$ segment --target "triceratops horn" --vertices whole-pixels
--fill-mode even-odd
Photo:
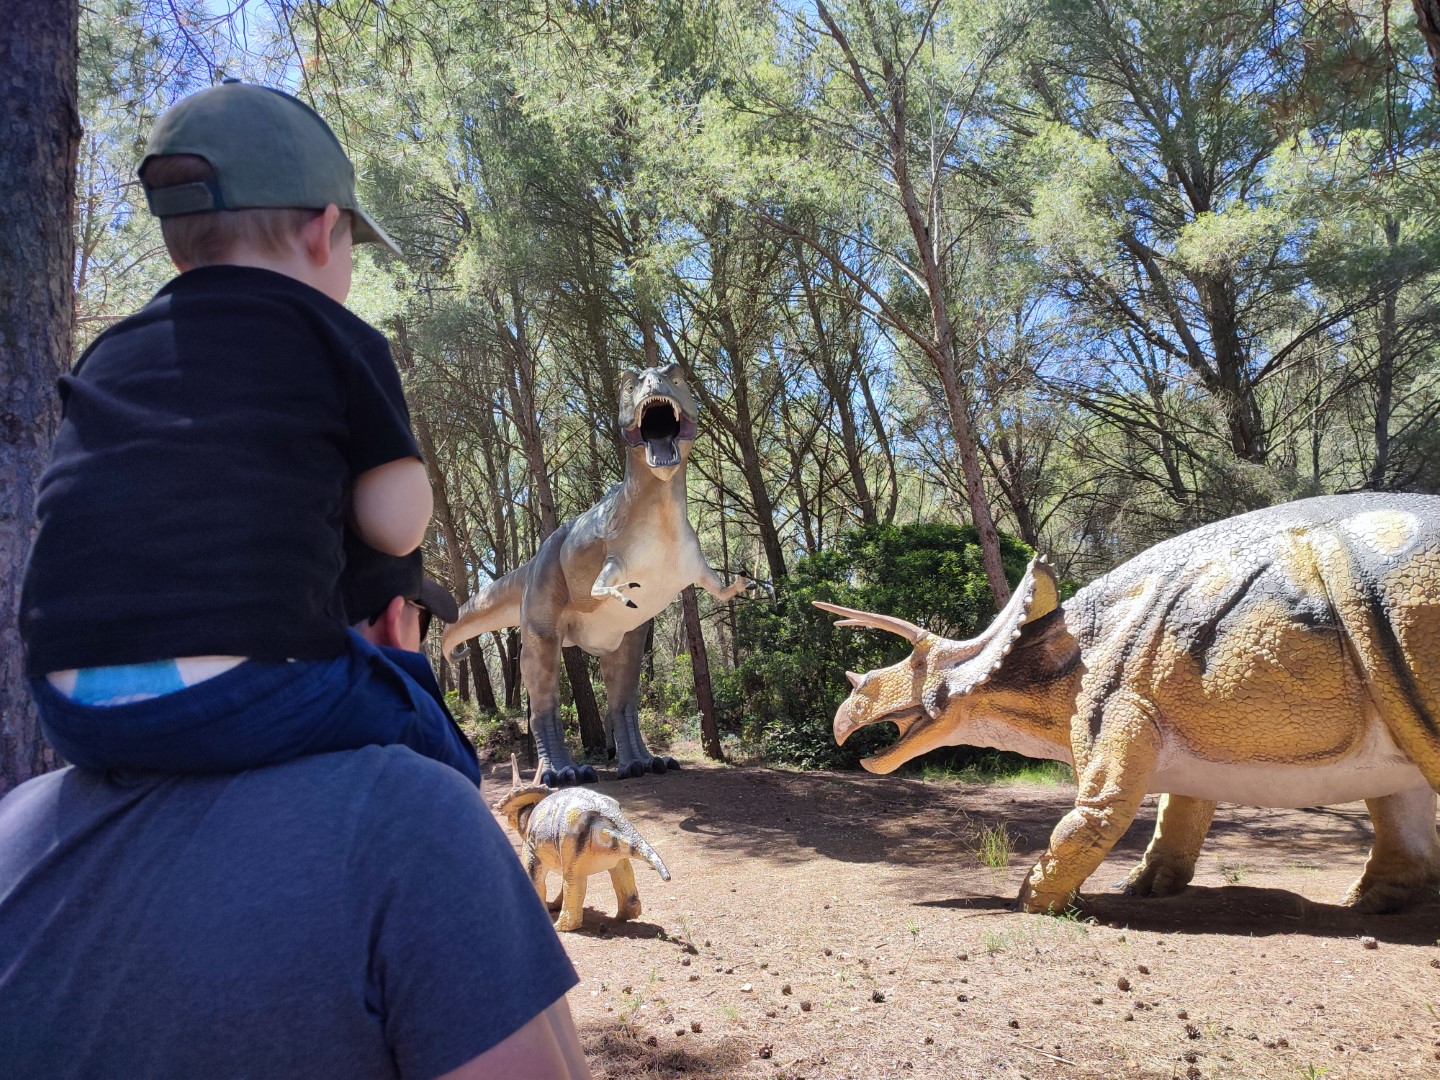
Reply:
[[[511,763],[512,769],[512,788],[518,788],[523,785],[520,768],[518,764],[518,756],[512,753]]]
[[[852,687],[858,689],[863,681],[863,676],[847,670],[844,674]]]
[[[903,637],[912,643],[917,642],[926,631],[914,624],[900,618],[850,609],[816,600],[811,602],[818,608],[844,617],[836,626],[857,626],[889,631]]]

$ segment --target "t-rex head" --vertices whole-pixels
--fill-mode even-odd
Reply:
[[[511,762],[512,772],[512,788],[506,795],[491,805],[494,810],[507,818],[512,828],[520,837],[525,837],[528,830],[528,821],[536,805],[552,792],[547,786],[534,781],[526,785],[522,780],[517,756],[512,754]]]
[[[966,642],[942,638],[902,619],[844,608],[815,600],[815,606],[843,617],[836,625],[883,629],[906,638],[914,645],[911,655],[896,664],[861,675],[846,672],[853,691],[835,714],[833,732],[840,745],[858,728],[885,721],[896,723],[901,736],[898,742],[878,755],[861,760],[862,766],[873,773],[889,773],[916,756],[941,746],[976,744],[967,722],[985,710],[972,708],[992,674],[999,670],[1025,626],[1059,607],[1058,581],[1052,568],[1042,559],[1033,560],[1005,608],[982,635]]]
[[[697,407],[679,364],[673,363],[665,366],[621,373],[618,419],[623,436],[631,448],[643,447],[645,464],[663,479],[670,477],[685,463],[696,435]]]

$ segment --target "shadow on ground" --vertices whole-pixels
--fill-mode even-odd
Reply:
[[[762,862],[781,868],[821,857],[843,863],[881,863],[895,867],[897,887],[914,905],[984,912],[1010,912],[1022,872],[1040,856],[1056,823],[1073,807],[1074,787],[972,785],[857,773],[794,772],[765,768],[703,767],[595,786],[618,800],[645,833],[645,821],[666,820],[701,844],[715,861]],[[1397,915],[1364,915],[1281,888],[1240,884],[1239,878],[1283,880],[1289,885],[1353,864],[1357,876],[1374,835],[1363,805],[1296,810],[1221,805],[1216,815],[1201,862],[1234,882],[1223,886],[1194,885],[1175,898],[1143,899],[1110,892],[1110,885],[1141,857],[1153,831],[1156,807],[1152,796],[1099,871],[1088,881],[1083,915],[1118,926],[1184,933],[1301,934],[1338,937],[1368,935],[1387,942],[1432,943],[1440,920],[1440,899]],[[976,857],[980,831],[1004,825],[1014,849],[1007,869],[992,872]],[[659,936],[648,924],[623,924],[590,910],[586,930],[628,937]],[[486,785],[487,801],[503,791],[498,781]]]

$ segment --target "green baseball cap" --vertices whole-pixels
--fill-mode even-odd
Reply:
[[[354,167],[328,124],[303,101],[276,89],[228,79],[179,101],[156,120],[139,170],[141,179],[151,158],[182,153],[203,157],[216,172],[215,182],[196,182],[145,191],[151,212],[161,218],[217,210],[265,208],[320,209],[331,203],[354,214],[353,241],[378,243],[398,256],[400,247],[357,205]]]

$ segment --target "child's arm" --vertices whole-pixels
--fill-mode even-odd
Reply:
[[[407,555],[420,546],[433,511],[433,496],[425,466],[418,458],[406,457],[364,471],[356,476],[353,487],[353,514],[355,527],[361,539],[375,549],[393,556]]]

